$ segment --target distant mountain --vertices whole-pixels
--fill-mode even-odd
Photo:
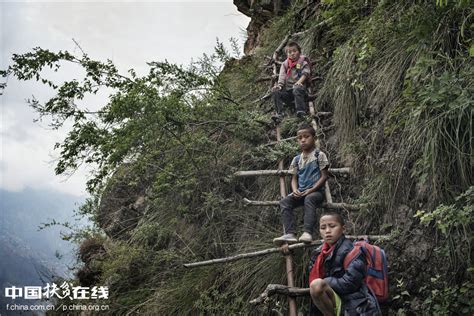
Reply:
[[[72,244],[61,239],[60,234],[65,228],[57,226],[49,227],[38,231],[39,226],[52,220],[58,222],[73,221],[73,212],[85,198],[50,191],[26,189],[20,192],[11,192],[0,189],[0,307],[0,314],[14,315],[10,312],[6,314],[5,303],[12,303],[12,299],[4,297],[6,287],[43,286],[57,277],[66,277],[72,274],[68,267],[72,267],[75,262],[74,249]],[[20,304],[24,301],[16,299],[15,304]]]

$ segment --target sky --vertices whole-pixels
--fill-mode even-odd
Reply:
[[[213,51],[217,38],[226,43],[230,37],[238,39],[242,46],[245,39],[245,29],[249,22],[249,18],[238,12],[231,0],[210,1],[50,1],[0,1],[0,70],[9,66],[12,53],[25,53],[38,46],[52,51],[65,50],[76,53],[81,53],[73,38],[91,58],[101,60],[111,59],[122,72],[132,68],[143,74],[147,69],[146,62],[167,60],[171,62],[188,65],[192,59]],[[50,130],[46,121],[33,123],[38,116],[26,103],[26,99],[34,97],[43,102],[53,95],[49,89],[35,82],[20,82],[9,76],[8,85],[0,99],[0,188],[10,191],[19,191],[28,188],[57,191],[78,196],[85,196],[85,182],[90,171],[83,167],[71,176],[55,176],[54,167],[59,152],[53,150],[54,145],[65,137],[68,129]],[[58,81],[72,79],[79,73],[73,66],[65,68],[53,78]],[[106,103],[106,94],[87,99],[92,109]]]

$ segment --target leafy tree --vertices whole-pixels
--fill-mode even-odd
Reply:
[[[93,60],[85,53],[81,56],[76,56],[66,51],[52,52],[46,49],[36,48],[25,54],[14,54],[12,58],[13,64],[0,73],[4,78],[12,75],[21,80],[34,80],[44,83],[54,90],[55,96],[43,103],[35,98],[28,100],[29,105],[38,113],[40,118],[47,117],[51,119],[50,127],[57,129],[63,127],[66,122],[72,122],[72,128],[62,143],[58,143],[55,147],[60,150],[60,157],[55,169],[57,174],[72,172],[84,163],[96,166],[95,174],[88,183],[88,190],[91,192],[124,161],[132,161],[142,154],[149,153],[172,139],[174,143],[181,143],[185,126],[204,124],[198,117],[199,107],[193,108],[198,102],[203,100],[203,90],[226,94],[216,83],[219,67],[212,63],[218,58],[223,63],[230,57],[222,44],[218,42],[216,53],[210,56],[205,55],[201,61],[188,69],[166,62],[151,62],[148,74],[140,77],[131,69],[126,75],[120,74],[117,68],[110,60],[103,62]],[[85,72],[83,78],[66,81],[62,83],[56,83],[44,76],[44,69],[49,68],[56,72],[67,63],[78,64]],[[96,94],[102,89],[108,89],[112,92],[107,103],[96,111],[91,111],[84,100],[88,95]],[[182,144],[192,164],[198,167],[186,144]]]

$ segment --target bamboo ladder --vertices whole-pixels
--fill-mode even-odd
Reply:
[[[293,262],[292,256],[290,251],[295,249],[307,247],[314,247],[322,244],[322,240],[315,240],[310,243],[298,243],[290,245],[286,244],[280,247],[276,247],[227,257],[191,263],[183,264],[187,268],[196,267],[231,262],[243,259],[263,256],[274,253],[281,252],[285,257],[287,281],[287,285],[273,284],[269,284],[264,292],[257,298],[250,301],[253,304],[259,304],[266,301],[269,296],[276,294],[284,295],[288,297],[289,311],[289,316],[296,316],[297,312],[296,297],[309,295],[309,288],[296,288],[294,285]],[[278,176],[280,185],[280,197],[283,198],[287,196],[286,183],[285,177],[289,175],[289,171],[284,169],[283,160],[278,160],[278,170],[264,170],[238,171],[234,175],[238,177],[261,176]],[[334,203],[332,197],[328,181],[325,182],[325,196],[326,202],[322,204],[321,208],[352,211],[356,211],[368,205],[362,204]],[[274,52],[272,57],[273,69],[270,86],[271,88],[278,77],[278,56],[290,38],[296,35],[300,35],[301,32],[291,35],[287,35]],[[309,106],[310,114],[312,119],[311,123],[318,136],[324,129],[317,124],[315,118],[333,114],[328,112],[324,112],[316,113],[313,101],[309,100]],[[244,198],[245,205],[260,206],[275,206],[279,205],[279,201],[254,201]],[[281,138],[280,124],[276,125],[276,141],[266,145],[274,145],[286,141],[294,140],[297,137],[292,137],[284,139]],[[329,173],[333,175],[347,175],[351,173],[351,169],[347,167],[341,168],[329,168]],[[384,235],[371,235],[353,236],[349,235],[345,237],[352,239],[369,238],[372,240],[382,240],[388,237]],[[321,147],[319,136],[315,141],[317,149]],[[267,99],[271,95],[267,95],[259,100]]]

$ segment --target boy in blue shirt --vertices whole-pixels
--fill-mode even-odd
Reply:
[[[304,206],[304,233],[299,237],[299,241],[308,243],[312,241],[312,233],[317,220],[316,211],[316,207],[320,205],[324,198],[324,188],[325,182],[328,178],[328,169],[329,163],[326,155],[315,147],[315,131],[311,125],[303,124],[299,126],[297,133],[297,140],[302,152],[293,158],[289,171],[292,175],[291,186],[293,192],[280,201],[280,206],[284,228],[284,235],[273,240],[276,245],[281,245],[285,243],[294,243],[297,241],[295,235],[296,231],[294,226],[293,211],[297,206]]]

